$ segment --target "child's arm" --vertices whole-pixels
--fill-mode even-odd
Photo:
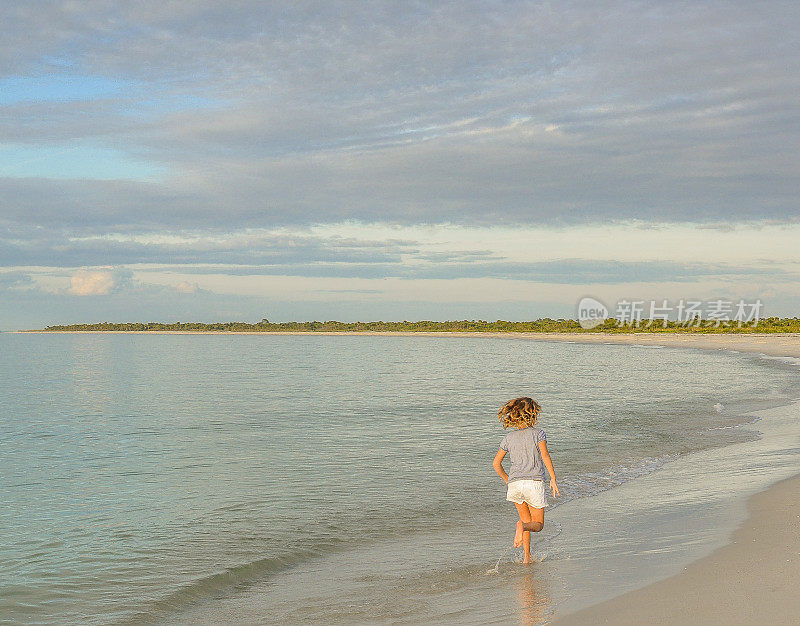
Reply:
[[[556,480],[555,472],[551,458],[548,451],[546,441],[540,441],[538,445],[541,453],[542,459],[550,475],[551,479],[550,484],[552,489],[553,497],[557,497],[559,495],[559,491]]]
[[[503,467],[502,462],[506,454],[506,450],[500,449],[495,457],[492,465],[494,469],[497,473],[504,481],[504,482],[508,483],[508,476]]]

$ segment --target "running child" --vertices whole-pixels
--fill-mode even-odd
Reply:
[[[530,397],[519,397],[508,402],[498,411],[498,416],[504,429],[511,427],[515,429],[504,437],[493,463],[493,467],[499,476],[508,484],[507,500],[515,503],[519,516],[514,541],[514,547],[522,546],[524,551],[524,563],[532,563],[532,558],[530,551],[530,532],[540,532],[544,525],[544,509],[547,505],[544,483],[544,467],[548,470],[553,497],[557,497],[559,493],[552,461],[547,448],[545,431],[535,426],[541,409],[540,405]],[[507,475],[503,468],[502,462],[507,453],[511,458],[511,468]]]

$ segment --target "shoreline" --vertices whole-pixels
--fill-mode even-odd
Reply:
[[[62,331],[24,330],[20,331],[7,331],[3,334],[75,334],[98,335],[188,335],[309,336],[317,335],[328,336],[361,336],[467,338],[501,338],[505,339],[594,344],[635,345],[690,348],[708,350],[728,350],[741,352],[765,354],[771,356],[800,358],[800,333],[750,334],[729,333],[719,334],[638,333],[549,333],[483,332],[395,331],[271,331],[267,332],[249,331]]]
[[[800,473],[751,496],[747,502],[749,516],[734,533],[729,542],[709,555],[692,562],[681,573],[563,616],[556,615],[552,623],[568,625],[589,624],[698,623],[711,624],[750,623],[793,623],[800,615],[800,595],[795,592],[800,577],[800,508],[796,504],[800,499]]]

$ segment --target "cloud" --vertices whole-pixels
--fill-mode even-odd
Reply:
[[[81,232],[150,232],[165,228],[238,228],[339,222],[350,219],[404,223],[516,224],[532,223],[564,225],[631,219],[704,222],[800,219],[796,196],[799,135],[795,102],[800,54],[789,35],[800,23],[800,10],[790,3],[739,4],[721,12],[717,6],[643,3],[635,11],[623,2],[564,2],[556,12],[541,2],[512,3],[371,4],[367,9],[347,2],[271,4],[245,2],[223,7],[214,3],[53,3],[45,14],[30,3],[8,2],[2,8],[0,58],[10,76],[51,75],[38,97],[0,106],[0,141],[59,147],[80,139],[88,150],[117,149],[134,163],[149,163],[164,174],[156,180],[94,181],[90,162],[85,163],[85,180],[0,179],[0,213],[19,224],[47,224]],[[81,88],[81,97],[55,99],[49,94],[60,73],[73,79]]]
[[[75,273],[70,279],[70,286],[67,293],[78,296],[87,296],[108,295],[131,284],[132,271],[118,268],[114,269],[82,270]]]
[[[208,294],[212,292],[201,288],[197,282],[185,280],[172,284],[154,284],[134,278],[134,274],[129,268],[110,268],[88,269],[79,270],[70,276],[70,287],[60,292],[75,296],[105,296],[124,293],[138,297],[170,297],[176,294],[189,295]]]
[[[71,236],[67,233],[36,228],[20,228],[4,237],[0,233],[0,265],[30,265],[63,267],[144,264],[174,264],[279,265],[302,262],[311,263],[398,263],[406,255],[414,255],[419,252],[414,241],[393,239],[379,240],[364,240],[339,236],[323,237],[300,233],[284,234],[268,231],[208,232],[164,232],[156,236]],[[467,252],[443,253],[436,256],[442,260],[452,260],[457,257],[474,258],[486,257],[487,252]]]
[[[470,262],[406,264],[402,263],[368,264],[354,263],[324,264],[291,263],[268,266],[187,266],[173,269],[188,274],[214,274],[232,276],[291,276],[363,279],[398,278],[415,280],[503,279],[555,285],[583,285],[669,282],[667,283],[686,283],[709,279],[729,283],[749,278],[757,278],[777,283],[797,282],[800,278],[800,267],[784,268],[768,263],[748,266],[714,263],[686,263],[663,261],[630,262],[595,259],[562,259],[539,262],[520,262],[498,259],[489,261],[479,260]]]
[[[194,294],[201,290],[197,282],[182,281],[175,285],[175,289],[178,293],[185,294]]]
[[[792,35],[800,25],[800,5],[773,0],[765,3],[691,4],[564,1],[555,8],[539,1],[403,3],[306,2],[166,3],[162,1],[78,3],[56,0],[44,11],[34,3],[12,0],[0,4],[0,142],[13,162],[0,175],[0,268],[62,268],[76,276],[58,298],[78,302],[82,293],[137,298],[159,311],[189,312],[188,303],[210,297],[191,278],[204,273],[424,280],[478,277],[572,284],[747,278],[786,283],[798,280],[793,268],[744,261],[710,264],[651,261],[672,251],[641,251],[639,259],[591,261],[570,245],[539,255],[522,250],[505,255],[501,243],[465,235],[461,244],[439,247],[421,241],[312,236],[316,226],[346,224],[505,226],[558,230],[634,222],[643,227],[685,222],[706,227],[710,239],[741,225],[799,224],[800,140],[796,95],[800,86],[800,52]],[[184,272],[172,288],[142,283],[113,269],[137,265]],[[736,240],[752,259],[777,257],[761,238]],[[34,297],[32,283],[5,275],[15,297]],[[701,244],[694,258],[710,254]]]
[[[644,244],[634,251],[620,250],[604,241],[626,236],[626,231],[594,230],[572,235],[550,231],[468,230],[424,229],[398,230],[404,237],[392,237],[393,229],[354,231],[354,236],[306,231],[243,230],[236,232],[166,232],[158,234],[77,237],[41,229],[8,232],[7,238],[0,237],[0,266],[22,264],[50,274],[84,265],[73,277],[72,294],[100,294],[121,289],[142,289],[147,286],[133,279],[130,266],[142,277],[142,272],[169,273],[183,278],[173,284],[178,293],[194,294],[199,288],[190,275],[265,276],[291,276],[366,279],[395,277],[411,280],[429,279],[496,278],[555,284],[615,284],[637,282],[683,282],[712,277],[723,282],[756,276],[775,283],[800,281],[800,271],[791,254],[794,230],[773,229],[756,240],[760,230],[702,235],[702,231],[680,230],[661,229],[650,247]],[[704,251],[668,257],[675,241],[705,245]],[[734,254],[730,251],[750,241],[759,241],[758,246]],[[772,262],[763,248],[772,245]]]
[[[30,275],[26,273],[18,271],[8,271],[0,273],[0,290],[15,289],[33,287],[33,281]]]

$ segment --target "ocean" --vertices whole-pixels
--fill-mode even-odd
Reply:
[[[542,623],[555,611],[583,606],[672,573],[719,544],[746,513],[742,498],[800,469],[795,423],[786,418],[785,406],[797,399],[799,370],[795,360],[687,349],[531,341],[500,337],[75,334],[4,334],[0,334],[0,495],[0,573],[0,622],[27,624],[408,623]],[[534,565],[525,567],[511,544],[517,515],[490,463],[504,434],[495,413],[506,400],[525,394],[543,406],[539,424],[546,432],[562,495],[545,513],[545,530],[533,536]]]

